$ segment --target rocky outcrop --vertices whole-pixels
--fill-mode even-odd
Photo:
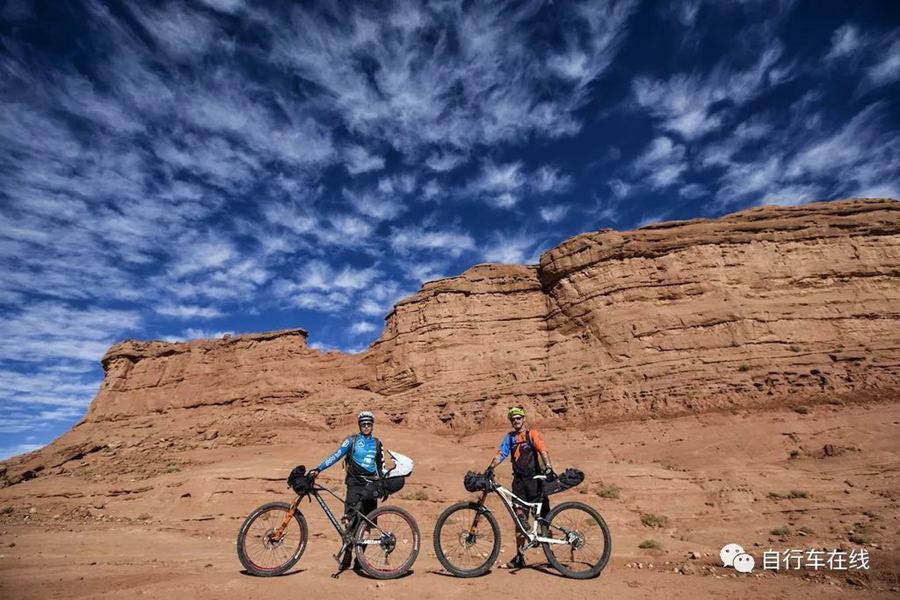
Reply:
[[[792,207],[762,207],[716,219],[661,223],[626,232],[607,230],[576,236],[544,254],[538,266],[478,265],[455,277],[427,283],[418,294],[396,303],[378,340],[362,355],[323,353],[306,347],[303,329],[180,344],[127,341],[112,347],[103,360],[107,376],[87,416],[88,422],[112,420],[151,412],[215,404],[287,403],[311,423],[332,423],[364,405],[387,414],[393,422],[433,428],[460,427],[502,419],[509,404],[525,404],[543,421],[658,415],[722,407],[739,407],[898,390],[900,382],[900,204],[890,200],[853,200]]]
[[[372,377],[361,364],[360,357],[336,352],[324,353],[306,346],[307,332],[301,328],[280,331],[177,343],[127,340],[111,347],[102,360],[106,376],[86,416],[86,421],[104,421],[170,410],[215,405],[243,405],[261,402],[299,404],[307,415],[315,415],[315,420],[330,419],[332,412],[345,410],[344,402],[352,398],[363,404],[371,394],[355,388],[365,387]]]
[[[790,207],[755,208],[720,219],[662,223],[627,232],[607,230],[576,236],[543,255],[537,267],[482,265],[454,278],[426,284],[420,293],[397,304],[388,316],[385,331],[362,360],[376,369],[373,390],[390,395],[410,420],[461,425],[501,418],[511,403],[527,404],[544,419],[595,419],[633,415],[650,415],[822,397],[898,388],[900,374],[900,205],[890,200],[859,200]]]

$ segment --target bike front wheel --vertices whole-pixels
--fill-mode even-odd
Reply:
[[[403,575],[411,568],[417,557],[420,549],[420,535],[418,526],[414,518],[406,511],[400,508],[391,506],[384,506],[376,509],[367,515],[368,520],[374,522],[374,526],[363,519],[356,532],[356,548],[357,558],[363,571],[375,579],[393,579]]]
[[[558,571],[567,577],[577,579],[589,579],[599,575],[608,562],[611,551],[611,536],[607,525],[598,511],[588,505],[578,502],[566,502],[555,507],[546,517],[547,524],[543,525],[542,536],[566,543],[543,543],[543,549],[548,560]]]
[[[306,548],[308,537],[308,528],[305,518],[299,510],[295,511],[278,542],[273,541],[274,534],[284,522],[290,511],[290,503],[274,502],[259,507],[250,514],[242,525],[237,538],[237,552],[241,563],[249,573],[259,576],[275,576],[285,573],[298,562]]]
[[[435,526],[433,537],[436,555],[443,567],[452,574],[461,577],[473,577],[482,575],[490,569],[499,556],[501,543],[499,526],[493,515],[487,510],[475,503],[461,502],[450,507],[441,514]]]

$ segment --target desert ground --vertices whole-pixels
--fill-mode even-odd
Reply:
[[[413,457],[417,466],[406,487],[387,502],[408,509],[418,521],[422,535],[422,550],[409,576],[380,582],[348,570],[334,580],[337,537],[317,504],[302,504],[310,526],[309,546],[300,562],[285,576],[258,579],[243,572],[235,552],[236,534],[247,513],[265,502],[294,499],[283,480],[295,464],[316,465],[354,428],[351,421],[330,431],[309,428],[275,406],[225,416],[213,407],[138,418],[116,428],[110,439],[96,440],[97,431],[84,431],[103,448],[49,470],[41,476],[0,490],[0,598],[260,598],[306,596],[343,599],[360,593],[390,598],[487,597],[520,589],[532,597],[598,598],[814,598],[818,599],[900,597],[900,404],[882,401],[834,402],[801,407],[724,411],[687,416],[598,424],[589,428],[542,430],[557,470],[575,465],[588,475],[582,486],[552,497],[554,503],[570,498],[596,506],[609,524],[613,538],[612,559],[599,578],[585,581],[564,580],[547,563],[540,549],[528,551],[529,568],[513,571],[499,568],[514,552],[513,526],[505,512],[498,512],[504,548],[495,568],[483,577],[457,580],[443,571],[432,549],[432,529],[439,513],[452,502],[472,497],[461,485],[464,472],[486,467],[502,437],[503,430],[437,434],[377,423],[375,432],[389,448]],[[867,549],[870,569],[773,571],[760,569],[765,549]],[[720,547],[738,542],[757,559],[754,573],[742,574],[721,566]],[[319,481],[341,491],[343,471],[336,464]],[[500,466],[501,482],[510,485],[509,466]],[[656,541],[659,549],[639,549],[644,541]]]

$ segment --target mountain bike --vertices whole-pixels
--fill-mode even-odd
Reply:
[[[496,493],[512,518],[517,530],[528,539],[523,551],[541,544],[549,563],[566,577],[580,579],[596,578],[608,563],[611,551],[611,536],[607,525],[597,510],[581,502],[564,502],[552,509],[544,519],[538,515],[545,498],[536,503],[526,502],[495,481],[493,473],[485,473],[484,487],[477,502],[462,502],[452,505],[439,516],[434,531],[434,548],[439,561],[446,570],[459,577],[473,577],[485,574],[499,557],[501,543],[500,530],[492,511],[484,504],[489,493]],[[516,506],[528,510],[522,521],[515,512]],[[533,518],[532,528],[528,528],[528,518]],[[534,479],[546,479],[545,475],[538,475]]]
[[[249,573],[263,577],[280,575],[286,572],[298,562],[306,549],[308,538],[308,525],[299,505],[304,496],[314,498],[324,511],[341,539],[343,545],[334,557],[339,564],[345,552],[355,552],[360,566],[365,573],[376,579],[392,579],[404,575],[416,560],[420,547],[420,533],[415,519],[406,511],[398,507],[380,506],[365,516],[354,506],[352,519],[359,523],[353,534],[346,519],[338,521],[319,493],[326,492],[344,504],[344,500],[332,491],[309,480],[307,490],[303,490],[292,503],[272,502],[259,507],[248,516],[241,527],[237,540],[237,550],[240,561]]]

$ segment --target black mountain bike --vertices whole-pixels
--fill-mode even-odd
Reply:
[[[319,492],[327,492],[344,504],[342,499],[329,489],[315,484],[310,479],[308,492],[300,493],[292,503],[274,502],[259,507],[250,514],[241,527],[237,540],[238,557],[247,571],[258,576],[274,576],[284,574],[299,561],[306,549],[308,538],[307,521],[298,506],[304,497],[311,496],[319,503],[342,540],[342,546],[334,558],[340,563],[344,553],[355,551],[360,566],[365,573],[376,579],[392,579],[404,575],[416,560],[420,547],[420,532],[415,520],[406,510],[391,506],[380,506],[365,516],[353,506],[354,517],[359,523],[354,533],[339,522],[321,497]]]
[[[496,492],[512,518],[518,531],[527,537],[526,549],[541,545],[549,562],[564,576],[577,579],[586,579],[597,577],[608,563],[611,551],[611,536],[607,525],[597,510],[581,502],[565,502],[552,509],[544,519],[538,515],[543,501],[536,503],[525,502],[497,482],[492,474],[485,474],[483,490],[477,502],[459,502],[445,510],[438,519],[434,531],[434,546],[437,557],[446,570],[459,577],[473,577],[485,574],[499,557],[501,543],[500,530],[492,511],[483,504],[489,493]],[[528,510],[525,523],[515,514],[515,506]],[[534,519],[530,532],[527,521],[529,516]],[[534,479],[547,479],[542,474]]]

